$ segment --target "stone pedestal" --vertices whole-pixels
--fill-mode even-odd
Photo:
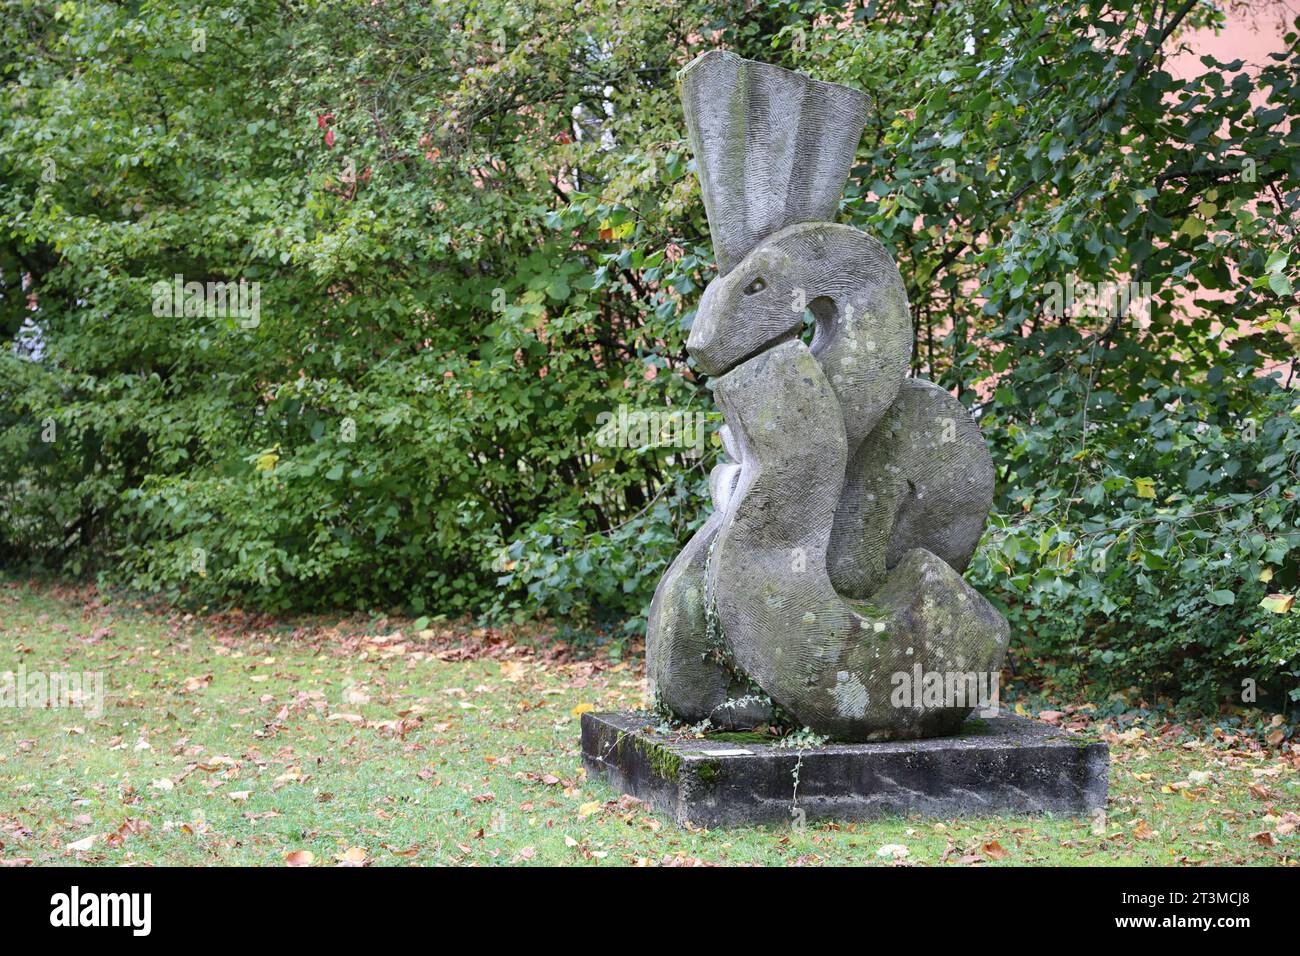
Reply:
[[[649,715],[629,713],[587,713],[582,715],[582,759],[590,774],[603,778],[619,791],[635,796],[680,824],[712,827],[743,824],[782,823],[829,818],[848,820],[915,813],[944,818],[965,815],[1038,814],[1084,815],[1107,804],[1109,754],[1107,746],[1026,718],[1010,715],[969,719],[959,735],[925,740],[863,744],[835,744],[800,750],[747,741],[695,739],[655,734]]]

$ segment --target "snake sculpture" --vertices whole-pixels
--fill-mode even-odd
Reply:
[[[727,457],[709,476],[714,511],[663,575],[650,606],[646,665],[657,704],[682,721],[725,727],[751,726],[779,717],[836,740],[863,741],[919,738],[957,732],[975,701],[895,696],[899,675],[997,674],[1010,635],[1004,617],[961,578],[985,526],[993,495],[994,471],[980,430],[960,402],[934,384],[908,377],[913,336],[905,290],[898,269],[880,242],[855,228],[833,222],[868,112],[864,93],[716,50],[695,59],[678,77],[719,270],[701,298],[686,347],[709,382],[726,422],[721,435]],[[811,343],[803,341],[805,307],[814,320]]]

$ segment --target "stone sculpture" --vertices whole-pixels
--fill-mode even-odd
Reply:
[[[903,281],[889,254],[874,237],[833,222],[867,115],[868,99],[858,91],[714,50],[688,64],[678,79],[720,273],[702,295],[687,350],[707,375],[726,422],[721,435],[730,460],[710,475],[714,511],[663,576],[651,605],[646,648],[651,689],[659,705],[678,719],[725,727],[752,726],[776,716],[834,739],[861,741],[919,738],[956,732],[975,701],[897,704],[895,674],[997,674],[1010,633],[1003,617],[961,577],[979,541],[992,500],[994,475],[988,451],[976,424],[956,398],[931,384],[908,376],[913,333]],[[811,345],[801,339],[805,306],[816,322]]]

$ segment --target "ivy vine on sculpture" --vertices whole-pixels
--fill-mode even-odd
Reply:
[[[696,59],[680,75],[681,94],[720,271],[702,295],[687,350],[707,375],[726,422],[721,434],[728,457],[710,476],[714,511],[662,577],[650,608],[647,642],[648,674],[656,701],[680,720],[743,727],[771,719],[776,708],[798,725],[838,739],[857,741],[917,738],[955,732],[971,706],[894,705],[893,674],[997,673],[1010,635],[1003,616],[961,578],[979,540],[992,502],[994,472],[984,440],[965,408],[942,388],[907,376],[913,339],[907,299],[898,269],[880,242],[858,230],[833,221],[866,118],[868,99],[858,91],[715,50]],[[811,345],[801,339],[805,307],[816,321]]]

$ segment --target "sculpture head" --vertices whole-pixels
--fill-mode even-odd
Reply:
[[[803,307],[795,309],[797,292],[803,279],[801,264],[779,243],[768,242],[759,245],[728,274],[715,279],[705,288],[686,346],[702,370],[711,375],[720,375],[761,351],[797,333],[803,321]]]
[[[784,228],[759,244],[729,272],[714,279],[704,291],[686,346],[702,370],[716,377],[801,332],[806,308],[817,322],[810,348],[820,361],[840,401],[850,439],[857,441],[873,428],[897,394],[909,366],[912,333],[905,289],[893,260],[877,240],[851,227],[827,223],[800,223]]]

